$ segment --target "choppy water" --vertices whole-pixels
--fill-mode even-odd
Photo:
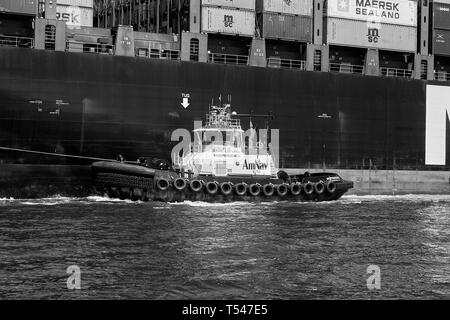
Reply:
[[[83,199],[57,198],[34,200],[0,199],[0,298],[38,298],[75,299],[79,298],[196,299],[306,299],[329,298],[333,299],[398,298],[450,298],[450,196],[414,196],[392,197],[387,196],[347,197],[332,203],[293,203],[255,204],[239,203],[220,205],[188,203],[180,204],[148,203],[134,203],[94,197]],[[68,291],[66,268],[71,265],[78,265],[81,270],[81,290]],[[378,265],[381,270],[381,290],[371,291],[366,287],[368,265]]]

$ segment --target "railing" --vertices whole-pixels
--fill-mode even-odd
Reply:
[[[69,41],[67,42],[66,43],[66,51],[71,52],[78,52],[89,53],[102,54],[113,55],[114,53],[114,45],[109,44],[91,43],[86,43]]]
[[[0,35],[0,45],[5,46],[17,47],[32,48],[34,47],[34,40],[33,38],[25,37],[18,37],[12,36]]]
[[[178,50],[163,50],[160,55],[159,58],[160,59],[177,60],[181,59],[180,58],[180,51]]]
[[[404,69],[392,68],[382,67],[381,66],[380,71],[381,76],[393,77],[408,78],[412,78],[413,76],[413,70]]]
[[[55,50],[56,45],[56,41],[54,39],[50,38],[46,38],[44,41],[44,46],[45,50]]]
[[[329,71],[332,72],[346,73],[355,74],[362,74],[364,71],[364,66],[362,65],[356,65],[344,63],[338,64],[340,63],[330,63],[329,66]]]
[[[273,68],[279,68],[294,69],[305,70],[306,68],[306,61],[302,60],[283,59],[279,58],[273,58],[273,57],[267,59],[267,66]]]
[[[153,49],[149,50],[145,48],[137,48],[135,51],[135,55],[139,57],[142,57],[156,59],[177,60],[181,59],[180,58],[180,51],[178,50],[165,50]]]
[[[450,72],[442,71],[436,71],[434,72],[435,76],[435,80],[442,81],[450,81]]]
[[[221,126],[227,128],[232,128],[241,129],[241,126],[240,119],[232,119],[230,118],[225,120],[221,119],[221,117],[217,115],[213,115],[210,114],[206,115],[206,122],[204,127],[207,128],[216,128],[217,126]]]
[[[217,53],[209,53],[208,58],[208,62],[213,63],[232,64],[243,65],[247,65],[248,63],[248,56],[240,55],[225,54]]]

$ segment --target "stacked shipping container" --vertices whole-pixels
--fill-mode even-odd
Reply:
[[[450,0],[441,0],[437,1],[434,1],[433,6],[433,38],[434,36],[433,53],[439,55],[450,56]]]
[[[324,26],[327,44],[347,46],[379,48],[378,49],[408,52],[415,52],[417,48],[417,0],[389,0],[385,1],[357,0],[329,0],[326,4],[326,18],[324,22]]]
[[[229,34],[236,35],[249,36],[251,37],[255,35],[255,4],[254,0],[202,0],[202,6],[201,13],[202,19],[201,28],[203,32]]]
[[[261,30],[262,37],[270,39],[280,39],[292,41],[312,42],[313,0],[294,0],[290,1],[282,0],[257,0],[258,24]]]
[[[37,13],[38,4],[38,0],[4,0],[0,1],[0,13],[4,12],[9,13],[15,13],[35,16]]]
[[[93,27],[93,0],[57,0],[57,19],[65,21],[67,26],[72,27],[78,27],[82,26]]]

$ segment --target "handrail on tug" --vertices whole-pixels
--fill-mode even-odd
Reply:
[[[250,118],[250,120],[253,118],[265,118],[266,120],[266,127],[269,131],[270,125],[270,121],[274,119],[275,117],[274,113],[271,111],[270,111],[266,114],[254,114],[252,109],[249,114],[235,114],[236,116],[241,117]]]
[[[230,111],[228,118],[226,120],[231,124],[233,120],[231,117],[233,116],[241,118],[250,118],[250,122],[252,118],[266,118],[266,128],[269,129],[270,127],[270,121],[275,118],[275,114],[271,111],[266,114],[254,114],[253,110],[246,114],[244,113],[236,113],[235,111],[231,111],[231,95],[228,95],[228,103],[223,104],[223,107],[218,106],[214,105],[214,100],[211,101],[210,108],[210,114],[207,115],[207,124],[212,120],[210,117],[211,109],[218,112],[217,117],[225,117],[228,108]],[[219,97],[220,105],[222,102],[222,96]]]

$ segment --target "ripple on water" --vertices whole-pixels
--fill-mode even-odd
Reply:
[[[219,299],[372,298],[450,298],[449,282],[450,268],[450,195],[405,195],[400,196],[345,196],[339,201],[328,203],[246,203],[216,204],[187,202],[176,204],[153,202],[148,203],[114,200],[103,197],[69,198],[59,196],[43,199],[0,199],[0,239],[2,246],[0,297],[11,298],[69,298],[65,284],[67,267],[74,264],[79,265],[82,271],[83,289],[78,298]],[[382,275],[382,290],[376,293],[370,292],[366,288],[367,267],[372,264],[380,265]]]

